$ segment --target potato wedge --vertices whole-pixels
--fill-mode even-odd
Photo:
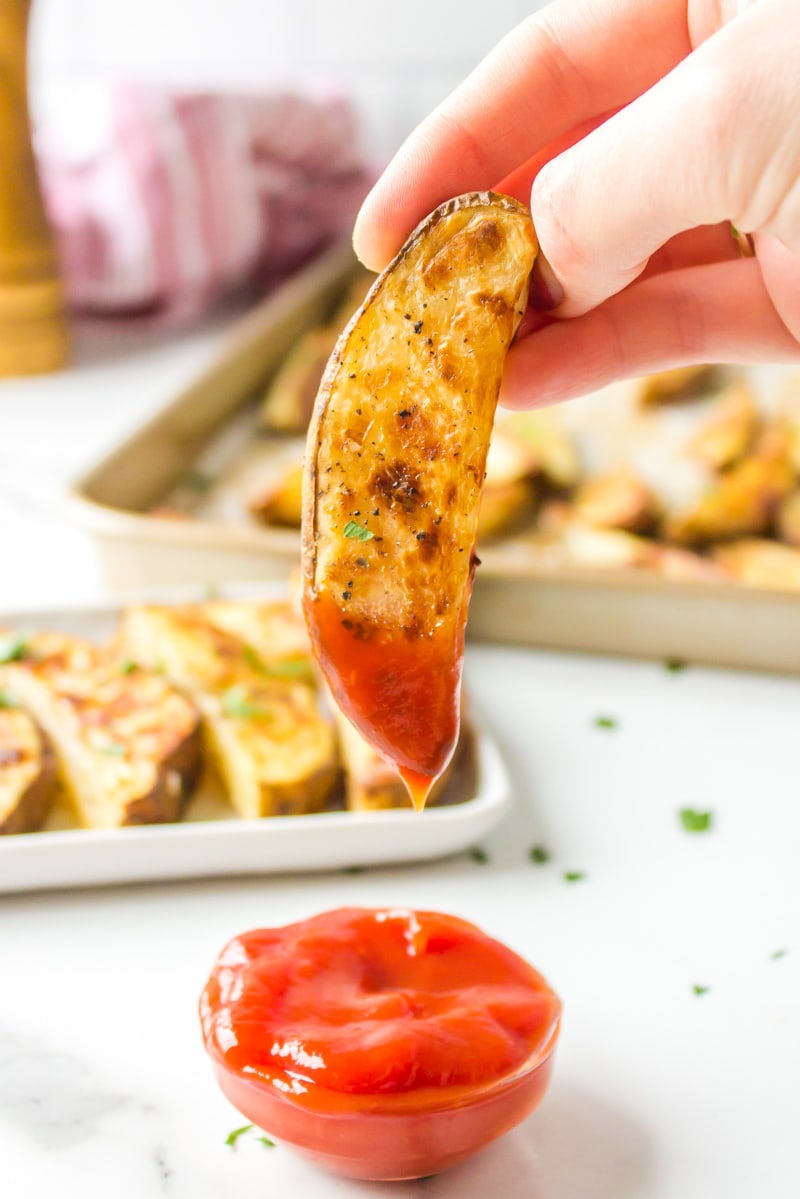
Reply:
[[[619,468],[587,480],[579,488],[573,502],[573,514],[577,521],[599,529],[619,529],[631,532],[646,532],[652,528],[660,512],[658,500],[641,479],[631,469]]]
[[[272,482],[250,498],[248,505],[251,514],[266,524],[282,527],[300,528],[302,513],[302,481],[303,471],[302,462],[290,465],[279,474]]]
[[[724,571],[745,586],[774,590],[793,591],[800,590],[800,550],[767,539],[747,538],[714,547],[712,554],[715,561]]]
[[[644,405],[655,405],[689,401],[707,393],[721,384],[722,375],[719,367],[712,365],[695,365],[673,368],[651,374],[638,381],[638,399]]]
[[[542,477],[545,482],[557,490],[567,490],[577,485],[581,477],[581,465],[577,446],[557,413],[550,409],[511,413],[505,413],[498,421],[498,430],[526,448],[533,457],[534,472]]]
[[[537,496],[536,487],[532,480],[520,479],[515,481],[496,485],[486,485],[482,493],[477,532],[479,544],[488,542],[510,535],[520,528],[533,513]]]
[[[419,805],[450,759],[457,741],[464,632],[476,559],[474,553],[481,490],[504,360],[526,303],[528,279],[538,248],[528,209],[514,200],[490,193],[473,193],[444,203],[422,223],[376,283],[340,339],[325,374],[309,432],[303,502],[304,606],[314,651],[337,702],[370,744],[397,766]]]
[[[689,455],[713,470],[722,470],[734,464],[749,450],[758,430],[759,416],[756,400],[750,388],[742,381],[734,381],[715,397],[713,409],[709,416],[692,437],[687,448]]]
[[[698,545],[750,535],[760,535],[769,530],[781,504],[796,486],[796,476],[791,457],[792,449],[789,429],[776,422],[763,430],[752,452],[717,479],[714,485],[692,510],[672,514],[664,521],[663,532],[667,540],[683,545]]]
[[[278,613],[268,604],[260,626],[263,635],[270,626],[283,635],[288,654],[256,648],[256,638],[246,639],[232,629],[258,629],[259,619],[248,604],[236,618],[231,604],[219,603],[184,607],[132,607],[123,616],[121,640],[126,653],[136,661],[162,666],[168,678],[189,694],[202,715],[206,742],[235,810],[246,819],[320,811],[339,781],[339,766],[333,726],[322,711],[316,693],[308,681],[308,659],[301,659],[299,675],[287,666],[298,661],[295,636],[285,633],[290,611],[287,604]]]
[[[408,790],[394,768],[369,745],[341,712],[337,709],[336,718],[345,776],[345,797],[347,809],[357,811],[382,810],[409,806]],[[469,720],[462,716],[458,743],[450,762],[431,790],[427,802],[429,806],[439,806],[466,801],[474,796],[477,784],[477,752],[475,732]]]
[[[22,710],[9,707],[0,707],[0,835],[38,831],[46,819],[57,791],[57,781],[55,759],[50,743],[30,716]]]
[[[776,519],[777,533],[782,541],[792,546],[800,546],[800,488],[796,488],[789,493],[782,502],[778,511]]]
[[[94,645],[61,634],[41,632],[26,639],[17,658],[0,668],[0,684],[7,695],[33,716],[51,742],[57,758],[59,775],[82,823],[88,827],[107,828],[176,820],[199,772],[200,758],[200,724],[196,709],[161,676],[121,662],[113,654]]]

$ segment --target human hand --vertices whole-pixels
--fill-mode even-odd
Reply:
[[[800,4],[792,0],[558,0],[514,29],[443,104],[412,133],[363,205],[353,239],[361,260],[377,269],[385,265],[417,222],[439,203],[460,192],[491,187],[529,201],[545,261],[533,272],[530,308],[508,360],[500,401],[515,408],[546,404],[588,392],[612,380],[685,363],[800,361],[800,95],[797,48],[800,44]],[[756,257],[744,257],[730,227],[751,234]]]

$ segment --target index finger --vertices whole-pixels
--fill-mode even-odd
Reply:
[[[687,24],[687,0],[607,0],[601,5],[591,0],[557,0],[513,29],[451,95],[409,136],[362,206],[354,231],[355,250],[364,263],[377,270],[385,266],[416,224],[438,204],[461,192],[490,188],[548,145],[586,120],[627,103],[668,72],[691,49]]]

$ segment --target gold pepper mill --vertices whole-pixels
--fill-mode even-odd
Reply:
[[[31,0],[0,0],[0,377],[51,371],[65,363],[68,351],[65,313],[53,237],[46,217],[33,154],[27,91],[27,32]]]

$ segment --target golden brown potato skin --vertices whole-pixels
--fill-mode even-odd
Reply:
[[[57,790],[56,765],[51,745],[41,730],[28,715],[19,709],[0,707],[0,835],[38,831],[47,817]]]
[[[517,201],[491,193],[471,193],[440,206],[418,228],[374,286],[341,337],[324,376],[309,431],[303,498],[304,605],[314,650],[337,702],[362,735],[424,792],[450,759],[458,733],[458,698],[464,630],[475,562],[474,546],[487,453],[505,357],[526,303],[528,279],[538,248],[528,210]]]

